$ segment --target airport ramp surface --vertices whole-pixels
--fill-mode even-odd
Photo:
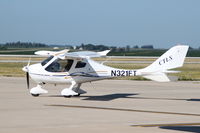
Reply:
[[[26,82],[24,78],[4,77],[0,77],[0,99],[1,103],[0,110],[0,133],[46,133],[65,132],[100,133],[104,132],[115,133],[134,133],[157,133],[200,132],[200,82],[178,82],[160,83],[149,81],[107,80],[83,84],[82,89],[86,90],[88,93],[81,95],[80,97],[64,98],[60,96],[60,91],[70,85],[46,85],[45,89],[49,90],[48,94],[37,97],[32,97],[26,88]],[[31,81],[31,87],[37,85]]]

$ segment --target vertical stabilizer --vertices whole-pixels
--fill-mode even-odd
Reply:
[[[166,52],[154,62],[150,65],[147,67],[143,69],[140,69],[139,72],[141,75],[142,76],[148,79],[149,79],[160,82],[166,82],[170,81],[170,80],[165,73],[170,72],[167,70],[176,68],[181,67],[183,66],[184,62],[189,46],[185,45],[178,45],[173,47]]]
[[[185,45],[178,45],[176,46],[175,46],[170,49],[166,52],[154,62],[150,65],[147,67],[141,70],[144,72],[164,72],[170,69],[181,67],[183,66],[184,62],[189,46]]]

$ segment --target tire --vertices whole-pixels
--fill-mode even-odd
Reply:
[[[71,98],[73,96],[69,95],[64,95],[65,98]]]
[[[32,94],[32,93],[30,94],[34,97],[37,97],[41,94]]]

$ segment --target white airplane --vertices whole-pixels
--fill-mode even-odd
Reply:
[[[163,55],[150,65],[145,68],[136,70],[129,70],[114,68],[101,64],[91,59],[93,57],[99,57],[106,56],[110,50],[106,50],[101,52],[93,52],[89,51],[73,52],[68,53],[68,50],[58,51],[59,52],[45,51],[39,51],[34,54],[46,56],[50,56],[48,58],[40,63],[30,65],[30,60],[27,66],[23,67],[22,70],[26,72],[27,85],[29,89],[29,75],[37,84],[37,86],[31,89],[30,88],[30,93],[34,96],[38,96],[42,94],[48,93],[48,91],[42,88],[44,84],[48,83],[55,84],[71,84],[70,88],[65,88],[61,91],[61,95],[65,97],[78,96],[81,94],[86,93],[84,90],[80,89],[81,84],[83,83],[112,78],[116,77],[127,76],[141,76],[148,79],[155,81],[162,82],[169,82],[170,80],[166,73],[173,73],[177,71],[168,71],[171,69],[177,68],[183,66],[184,60],[186,56],[189,46],[185,45],[178,45],[173,47],[163,54]]]

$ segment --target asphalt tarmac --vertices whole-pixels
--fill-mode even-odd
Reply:
[[[61,133],[65,132],[100,133],[104,132],[111,133],[172,133],[187,132],[196,133],[200,132],[200,82],[193,82],[189,81],[185,82],[177,82],[161,83],[149,81],[139,81],[117,80],[107,80],[83,84],[81,88],[88,92],[79,97],[65,98],[60,96],[61,90],[70,85],[46,85],[43,87],[49,91],[48,94],[37,97],[32,97],[26,87],[26,83],[25,78],[4,77],[0,77],[0,133]],[[37,86],[34,82],[31,82],[31,87]]]

